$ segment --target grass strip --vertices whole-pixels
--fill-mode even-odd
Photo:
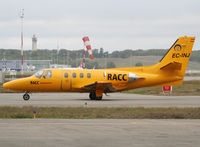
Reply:
[[[173,90],[171,94],[173,96],[199,96],[200,94],[200,81],[196,81],[198,80],[194,81],[183,81],[183,84],[178,86],[173,86]],[[162,88],[163,87],[143,87],[145,88],[140,88],[127,91],[122,92],[124,93],[136,94],[151,95],[163,95]]]
[[[0,109],[0,118],[33,118],[33,111],[36,110],[37,112],[36,114],[37,118],[57,118],[64,119],[62,118],[71,119],[200,119],[200,108],[179,108],[175,107],[167,108],[145,108],[141,107],[127,108],[128,107],[120,108],[102,108],[80,107],[34,107],[30,106],[26,107],[19,107],[1,106]]]

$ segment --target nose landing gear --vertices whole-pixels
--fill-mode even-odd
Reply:
[[[26,92],[23,96],[23,98],[26,102],[27,101],[30,99],[30,95]]]

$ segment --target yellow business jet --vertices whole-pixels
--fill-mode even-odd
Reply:
[[[179,37],[166,54],[158,63],[152,66],[130,67],[121,68],[103,69],[44,69],[39,71],[30,77],[16,80],[8,82],[3,84],[3,88],[9,89],[17,91],[22,91],[26,93],[22,96],[24,100],[29,100],[30,97],[28,93],[33,92],[81,92],[90,93],[89,96],[91,100],[101,100],[104,93],[116,92],[138,88],[142,87],[161,86],[171,86],[178,85],[182,84],[182,83],[188,63],[192,50],[195,39],[195,37],[188,37]]]

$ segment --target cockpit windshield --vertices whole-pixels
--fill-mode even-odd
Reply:
[[[41,78],[43,74],[43,72],[45,71],[41,70],[39,71],[34,74],[37,78]]]

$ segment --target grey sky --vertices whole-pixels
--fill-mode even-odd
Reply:
[[[72,49],[79,49],[83,47],[83,44],[81,38],[87,34],[90,38],[93,49],[102,47],[108,51],[130,49],[169,48],[177,38],[177,37],[186,35],[189,36],[197,36],[194,49],[199,49],[199,44],[200,36],[199,32],[200,24],[200,0],[139,0],[61,0],[5,0],[7,1],[1,0],[0,11],[0,48],[20,48],[20,23],[19,14],[20,8],[25,8],[24,35],[24,49],[31,49],[31,38],[34,33],[38,36],[38,48],[46,48],[51,49],[57,47],[57,43],[58,41],[61,48]]]

